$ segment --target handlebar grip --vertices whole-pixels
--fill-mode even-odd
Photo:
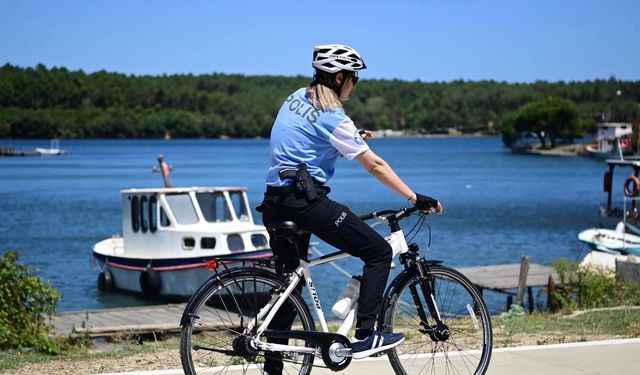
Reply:
[[[364,221],[369,220],[374,218],[374,212],[372,212],[358,217],[360,218],[360,219]]]
[[[410,206],[412,207],[408,207],[404,208],[398,212],[395,216],[398,220],[404,217],[412,214],[418,210],[416,206]]]

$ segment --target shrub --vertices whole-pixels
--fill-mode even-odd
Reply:
[[[46,317],[54,313],[60,297],[58,292],[49,284],[44,282],[38,277],[34,275],[34,271],[28,267],[17,263],[18,253],[9,250],[0,260],[0,349],[4,350],[11,349],[29,349],[47,353],[56,353],[59,348],[59,343],[48,336],[51,328],[47,323]]]
[[[554,267],[559,276],[560,285],[557,286],[555,295],[564,310],[582,309],[628,305],[640,305],[640,285],[623,281],[616,279],[614,271],[600,267],[580,267],[578,263],[571,263],[565,259],[561,259],[554,262]]]

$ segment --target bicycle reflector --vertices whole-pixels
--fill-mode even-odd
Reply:
[[[216,260],[210,260],[212,261],[208,261],[205,263],[205,267],[209,270],[213,270],[217,269],[218,265],[218,261]]]

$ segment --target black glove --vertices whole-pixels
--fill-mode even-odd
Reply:
[[[436,208],[438,204],[438,200],[434,199],[434,198],[416,193],[416,201],[415,206],[421,211],[428,211]]]

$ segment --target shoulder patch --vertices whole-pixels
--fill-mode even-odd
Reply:
[[[354,132],[353,137],[354,142],[359,145],[363,145],[364,143],[364,141],[361,136],[359,132],[360,131],[356,129]]]

